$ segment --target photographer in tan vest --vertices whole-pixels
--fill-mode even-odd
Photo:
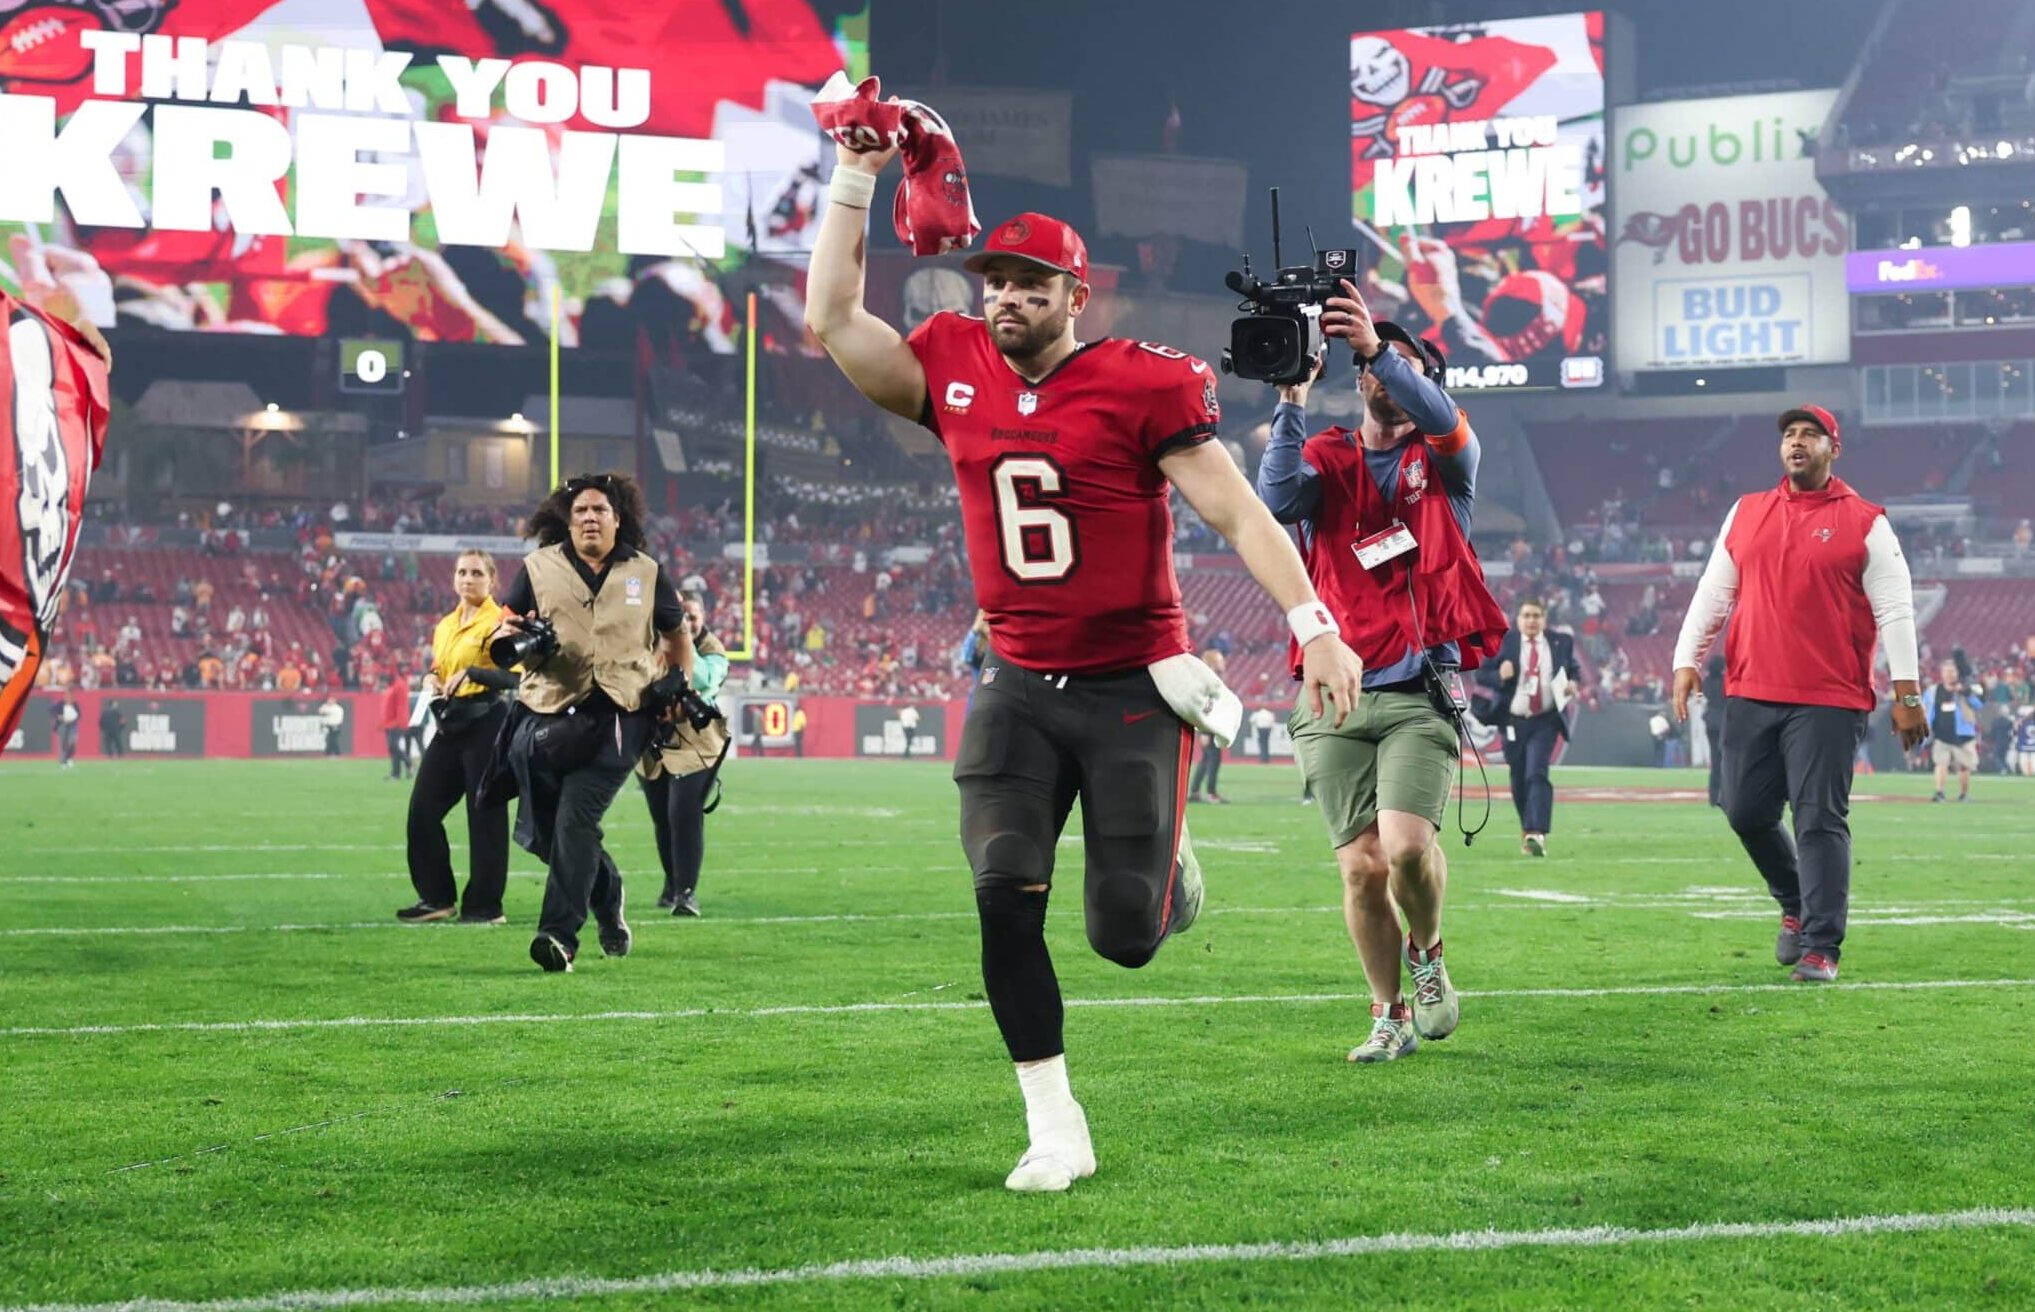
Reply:
[[[678,716],[666,741],[645,756],[640,767],[642,788],[651,815],[664,875],[664,888],[657,905],[679,917],[699,917],[697,889],[704,858],[705,814],[717,800],[719,771],[729,742],[728,725],[719,718],[697,729]],[[724,644],[707,628],[706,595],[696,588],[680,591],[687,629],[696,648],[690,687],[707,703],[716,701],[730,665]]]
[[[622,474],[576,476],[554,492],[532,515],[523,534],[539,542],[502,600],[507,615],[494,636],[496,664],[521,666],[524,671],[507,739],[507,761],[521,795],[514,834],[519,843],[548,864],[549,875],[531,958],[546,971],[569,971],[577,952],[579,931],[592,909],[605,955],[626,956],[632,941],[623,913],[622,875],[602,845],[601,820],[650,741],[653,715],[645,696],[666,668],[691,672],[694,651],[676,591],[645,549],[643,497],[635,482]]]

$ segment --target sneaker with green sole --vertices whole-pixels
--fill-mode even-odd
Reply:
[[[1459,1000],[1450,980],[1443,959],[1442,943],[1438,940],[1426,953],[1416,949],[1409,937],[1404,950],[1404,958],[1413,978],[1414,988],[1411,1006],[1412,1024],[1420,1037],[1439,1041],[1451,1035],[1459,1023]]]
[[[1374,1007],[1371,1032],[1365,1041],[1349,1052],[1348,1061],[1359,1063],[1374,1063],[1391,1061],[1415,1051],[1420,1043],[1410,1016],[1393,1017],[1389,1014],[1378,1015]]]

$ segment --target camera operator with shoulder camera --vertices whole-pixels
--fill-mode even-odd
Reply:
[[[645,549],[643,498],[634,480],[618,473],[575,477],[553,492],[528,520],[524,535],[539,540],[502,600],[507,615],[497,629],[491,654],[498,666],[522,666],[517,708],[504,732],[507,762],[520,794],[515,839],[550,867],[539,924],[529,955],[544,971],[569,971],[577,951],[578,933],[592,909],[605,955],[626,956],[632,939],[623,916],[622,875],[602,845],[602,818],[651,740],[653,713],[648,703],[651,687],[665,667],[691,675],[693,647],[676,591]]]
[[[703,713],[711,710],[730,666],[724,645],[706,627],[705,595],[690,587],[679,593],[695,654],[689,688],[697,700],[676,706],[660,743],[644,756],[640,768],[643,792],[651,814],[664,876],[663,890],[657,905],[676,916],[699,917],[696,893],[704,856],[704,820],[729,740],[728,724],[717,714],[705,719]]]
[[[1321,333],[1348,341],[1356,354],[1364,412],[1359,429],[1330,428],[1306,437],[1304,403],[1325,357],[1317,356],[1310,379],[1282,385],[1257,489],[1280,522],[1299,525],[1310,576],[1324,604],[1364,663],[1363,690],[1355,710],[1340,724],[1300,703],[1290,721],[1296,752],[1320,802],[1343,880],[1346,921],[1373,998],[1371,1034],[1348,1055],[1355,1062],[1389,1061],[1415,1049],[1419,1037],[1440,1040],[1455,1029],[1459,1005],[1442,960],[1442,908],[1448,865],[1437,837],[1459,762],[1460,669],[1473,669],[1497,650],[1509,622],[1487,589],[1469,537],[1480,448],[1466,417],[1440,386],[1446,366],[1439,349],[1387,321],[1374,322],[1358,290],[1346,279],[1322,307]],[[1411,972],[1416,992],[1410,1009],[1401,995],[1402,959]]]

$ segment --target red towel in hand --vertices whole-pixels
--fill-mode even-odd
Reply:
[[[813,99],[812,111],[827,136],[859,154],[899,147],[905,174],[894,199],[893,220],[896,235],[918,255],[945,253],[966,248],[981,230],[970,199],[963,159],[951,131],[937,113],[919,102],[881,97],[880,80],[873,76],[851,88],[844,75],[836,73]]]

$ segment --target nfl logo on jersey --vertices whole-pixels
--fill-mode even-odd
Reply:
[[[1016,405],[1020,416],[1030,417],[1036,410],[1039,402],[1039,397],[1037,393],[1030,391],[1025,391],[1018,394]]]

